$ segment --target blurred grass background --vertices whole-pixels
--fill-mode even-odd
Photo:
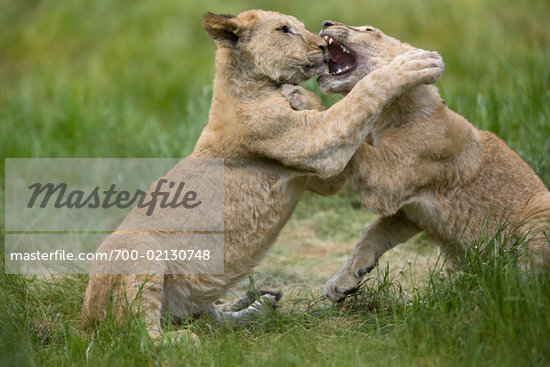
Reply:
[[[330,19],[357,25],[373,24],[388,34],[422,48],[439,50],[446,63],[445,73],[437,84],[448,105],[480,128],[495,132],[532,165],[548,186],[550,182],[550,27],[548,23],[550,4],[547,0],[514,1],[480,0],[445,0],[439,1],[405,0],[354,2],[345,0],[336,2],[295,1],[232,1],[210,0],[199,2],[168,0],[161,3],[149,0],[115,1],[77,1],[21,0],[0,2],[0,108],[1,144],[3,157],[182,157],[189,153],[207,120],[214,69],[214,42],[205,36],[201,26],[201,15],[207,11],[235,14],[250,8],[264,8],[291,14],[303,21],[310,30],[318,33],[322,20]],[[335,201],[310,200],[307,194],[305,202],[315,207]],[[327,104],[333,103],[338,97],[323,97]],[[315,90],[316,82],[312,80],[306,86]],[[3,176],[4,164],[2,159],[0,167]]]
[[[205,0],[198,2],[169,0],[67,1],[31,0],[0,1],[0,144],[3,157],[182,157],[189,153],[207,120],[214,69],[214,43],[203,34],[201,18],[206,11],[235,14],[254,7],[295,15],[313,32],[319,32],[322,20],[329,19],[356,25],[372,24],[390,35],[422,48],[440,51],[447,67],[437,85],[448,106],[468,118],[475,126],[497,133],[532,166],[549,187],[550,183],[550,1],[445,0],[297,1],[237,1]],[[84,335],[77,324],[86,277],[69,277],[53,282],[3,275],[0,284],[0,365],[88,363],[94,365],[175,365],[180,357],[189,364],[206,365],[226,364],[327,365],[366,364],[429,365],[549,365],[550,358],[544,348],[550,336],[548,279],[510,277],[518,287],[495,282],[493,275],[474,273],[471,277],[486,282],[478,287],[465,281],[452,284],[426,296],[416,310],[401,309],[400,300],[377,298],[387,281],[371,295],[390,311],[372,315],[371,300],[359,303],[366,311],[358,315],[291,316],[262,330],[214,331],[205,326],[197,330],[203,341],[203,350],[185,347],[156,349],[147,342],[139,328],[127,330],[112,326]],[[323,282],[345,261],[365,224],[373,217],[363,210],[357,195],[347,188],[336,196],[322,199],[307,193],[256,276],[259,285],[303,284],[289,298],[303,309],[316,300]],[[396,275],[410,257],[419,271],[436,256],[421,235],[386,256]],[[324,96],[327,105],[338,97]],[[315,80],[304,84],[316,90]],[[426,282],[434,289],[433,276]],[[3,158],[0,167],[4,177]]]
[[[279,1],[231,1],[209,0],[198,2],[168,0],[160,2],[146,0],[118,1],[56,1],[23,0],[0,2],[0,118],[2,129],[2,146],[6,157],[149,157],[182,156],[190,152],[197,137],[206,122],[214,70],[213,63],[214,43],[205,36],[200,23],[202,14],[207,11],[235,13],[251,8],[271,9],[294,15],[317,33],[323,19],[334,19],[350,24],[373,24],[389,34],[419,47],[438,50],[446,61],[446,71],[438,84],[448,104],[481,128],[493,130],[533,163],[537,161],[550,134],[548,92],[550,54],[549,3],[545,0],[532,0],[528,2],[487,0],[431,1],[411,0],[353,2]]]

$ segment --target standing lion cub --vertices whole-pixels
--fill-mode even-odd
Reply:
[[[550,193],[530,167],[500,139],[492,133],[478,130],[464,118],[446,107],[433,86],[421,85],[407,91],[386,108],[379,118],[370,125],[367,137],[344,171],[345,176],[359,192],[363,202],[368,210],[380,214],[379,218],[366,228],[351,258],[325,285],[325,294],[331,301],[339,301],[356,288],[365,274],[373,269],[378,258],[388,250],[422,231],[437,245],[446,257],[448,267],[458,257],[464,255],[465,249],[481,237],[494,235],[504,227],[503,235],[518,239],[525,239],[528,255],[525,259],[539,266],[550,264]],[[322,92],[347,94],[366,75],[385,67],[398,56],[415,48],[392,38],[371,26],[353,27],[326,20],[321,35],[329,45],[329,72],[318,79]],[[323,109],[317,96],[308,91],[296,92],[288,98],[294,109]]]
[[[123,319],[127,310],[144,311],[149,335],[155,338],[162,333],[161,320],[179,320],[192,315],[205,314],[218,322],[237,322],[255,312],[254,307],[238,313],[222,312],[213,304],[229,288],[251,272],[264,256],[293,211],[308,184],[317,192],[329,194],[342,183],[339,179],[323,181],[311,178],[315,176],[326,178],[340,174],[365,138],[372,122],[379,116],[386,105],[406,90],[423,83],[433,83],[443,72],[443,63],[437,52],[417,51],[404,54],[365,78],[341,101],[326,111],[294,111],[281,94],[293,91],[282,84],[296,84],[326,71],[326,42],[319,36],[311,33],[295,18],[278,13],[252,9],[235,17],[208,13],[202,18],[206,34],[217,42],[216,73],[209,119],[190,158],[224,158],[224,271],[220,274],[171,274],[164,263],[159,263],[151,274],[100,274],[92,270],[83,305],[84,324],[105,320],[111,311],[115,319]],[[153,232],[136,241],[121,243],[120,236],[110,235],[101,245],[99,251],[123,247],[131,249],[155,247],[158,240],[168,249],[174,240],[167,236],[160,238]],[[142,213],[135,207],[118,228],[118,232],[138,232],[143,228]],[[169,173],[171,181],[180,181],[186,174],[179,163]]]

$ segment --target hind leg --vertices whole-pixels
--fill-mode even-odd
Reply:
[[[550,266],[550,231],[541,230],[528,240],[526,247],[527,247],[527,253],[521,256],[519,260],[520,266],[526,269],[534,268],[535,269],[542,269]]]
[[[121,275],[114,301],[116,302],[119,317],[126,317],[127,313],[138,314],[143,314],[147,332],[152,339],[158,338],[162,335],[161,320],[161,310],[163,298],[163,292],[164,276],[161,274],[155,274],[151,275],[145,274],[131,274],[127,275]]]
[[[442,243],[435,243],[439,247],[438,260],[438,264],[440,260],[442,263],[442,270],[445,275],[449,276],[455,273],[457,261],[465,255],[464,251],[458,247],[458,244]]]
[[[531,264],[536,268],[542,268],[550,266],[550,191],[536,193],[532,196],[523,210],[522,215],[521,222],[524,223],[519,229],[526,241],[527,254],[520,260],[521,264],[529,268]]]
[[[212,304],[204,308],[194,305],[192,315],[196,316],[206,315],[210,321],[214,323],[218,326],[225,326],[229,325],[236,326],[245,326],[255,321],[270,315],[276,307],[276,303],[281,299],[281,292],[261,291],[257,294],[250,292],[245,296],[240,298],[231,304],[222,307]],[[163,333],[150,334],[156,343],[162,343],[166,341],[173,343],[185,342],[195,344],[200,344],[199,337],[187,329],[180,329]],[[174,313],[168,312],[171,321],[175,324],[180,326],[183,319],[191,316],[191,314],[184,312],[185,316],[180,313]],[[237,311],[226,311],[228,308],[238,307]]]
[[[143,314],[148,334],[153,338],[161,335],[161,309],[163,289],[163,276],[159,274],[152,275],[140,274],[111,274],[91,273],[82,308],[82,322],[85,329],[106,319],[110,313],[119,323],[130,319],[136,314]]]

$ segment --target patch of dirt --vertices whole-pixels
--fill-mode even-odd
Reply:
[[[259,289],[278,290],[283,291],[285,302],[303,298],[307,292],[317,296],[321,296],[324,283],[345,263],[352,252],[361,232],[356,233],[352,240],[342,241],[337,241],[330,237],[319,236],[314,223],[310,220],[293,218],[289,224],[284,228],[273,247],[268,253],[261,265],[256,269],[253,275],[255,284]],[[428,242],[423,236],[420,235],[398,246],[384,254],[379,261],[380,273],[388,266],[390,277],[399,282],[406,291],[410,286],[410,270],[415,286],[420,286],[426,279],[429,269],[435,267],[437,261],[438,253],[436,246]],[[231,299],[245,292],[249,286],[249,281],[245,280],[226,298]],[[358,227],[356,223],[349,228]],[[377,274],[376,269],[370,275]],[[371,221],[376,217],[370,216]]]

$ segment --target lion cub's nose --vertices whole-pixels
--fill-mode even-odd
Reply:
[[[327,53],[328,47],[328,45],[326,41],[321,37],[317,35],[313,34],[311,38],[308,39],[309,43],[316,46],[322,51],[323,55]]]

